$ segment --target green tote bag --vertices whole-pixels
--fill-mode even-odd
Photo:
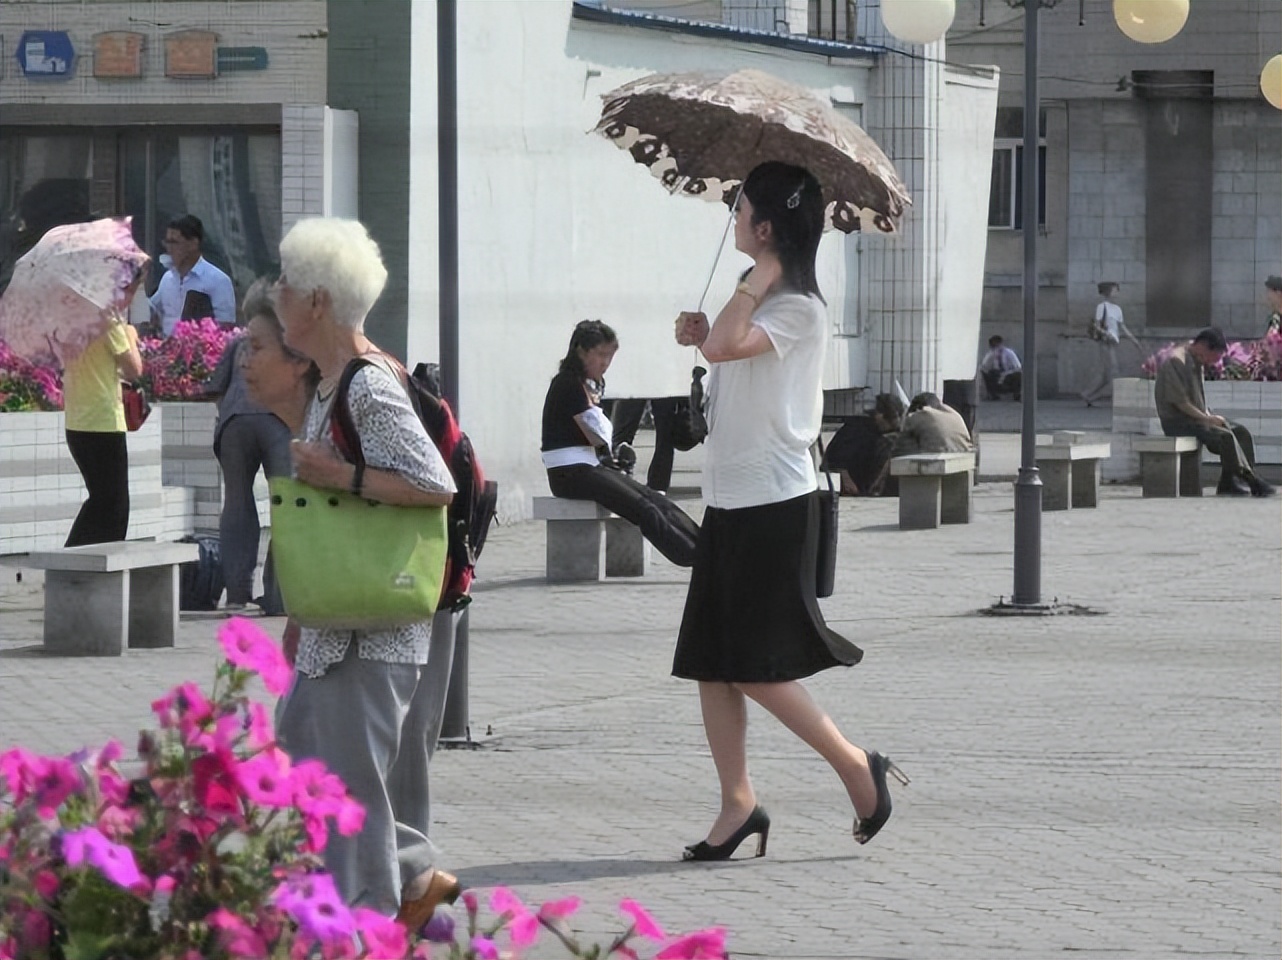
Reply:
[[[447,556],[446,507],[396,506],[372,501],[343,492],[318,489],[288,477],[271,478],[271,549],[276,575],[288,615],[306,627],[363,630],[383,629],[431,619],[440,598]]]

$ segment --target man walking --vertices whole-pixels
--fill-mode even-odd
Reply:
[[[164,337],[169,337],[178,321],[211,317],[221,324],[233,325],[236,317],[235,296],[232,283],[228,275],[203,258],[202,249],[204,235],[202,221],[190,214],[170,221],[163,244],[173,263],[163,276],[155,293],[150,300],[154,312],[159,319]]]
[[[1234,496],[1252,494],[1259,497],[1273,495],[1275,489],[1256,474],[1253,440],[1247,428],[1212,413],[1207,409],[1203,386],[1203,370],[1219,362],[1228,347],[1222,332],[1216,328],[1207,328],[1198,333],[1193,340],[1175,349],[1158,369],[1155,385],[1155,403],[1164,434],[1168,436],[1194,436],[1221,459],[1221,475],[1216,494]]]
[[[1268,318],[1265,334],[1282,332],[1282,276],[1272,275],[1265,280],[1266,294],[1270,309],[1270,314]]]
[[[989,350],[981,362],[980,370],[985,386],[987,400],[997,400],[1003,393],[1010,393],[1017,402],[1021,399],[1022,379],[1022,366],[1016,353],[1004,344],[1003,338],[999,335],[994,335],[988,340]]]

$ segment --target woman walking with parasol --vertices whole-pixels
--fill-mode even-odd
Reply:
[[[756,801],[746,759],[747,699],[756,701],[829,762],[843,782],[855,811],[854,837],[864,844],[880,830],[892,811],[886,773],[903,776],[888,758],[851,744],[798,681],[831,666],[858,664],[863,652],[826,626],[814,592],[820,509],[811,447],[818,435],[822,412],[821,380],[827,339],[826,317],[815,274],[815,256],[824,224],[820,184],[806,169],[771,161],[753,169],[744,183],[735,216],[735,246],[755,262],[711,326],[702,313],[683,313],[677,322],[677,342],[699,346],[712,365],[703,494],[707,505],[674,660],[673,675],[697,681],[706,735],[720,782],[722,807],[705,840],[686,848],[686,860],[727,860],[747,837],[758,836],[757,856],[765,853],[770,821]]]

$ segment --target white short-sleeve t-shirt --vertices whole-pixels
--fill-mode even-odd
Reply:
[[[772,295],[762,302],[751,320],[767,334],[774,348],[753,358],[713,364],[708,383],[707,417],[709,426],[703,481],[703,498],[708,506],[731,509],[781,502],[816,490],[816,476],[810,450],[819,433],[823,408],[822,375],[827,343],[826,314],[819,298],[794,292]]]

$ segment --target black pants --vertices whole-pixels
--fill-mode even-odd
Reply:
[[[85,483],[88,495],[79,512],[65,543],[68,547],[125,540],[127,532],[130,506],[128,479],[128,457],[126,432],[88,432],[67,430],[65,434],[69,450]]]
[[[647,473],[647,486],[654,491],[667,491],[670,486],[674,460],[673,427],[678,401],[682,398],[669,397],[649,399],[625,399],[615,401],[610,416],[613,428],[613,439],[615,444],[625,442],[632,444],[643,416],[646,403],[650,404],[655,430],[655,442],[653,455]]]
[[[553,495],[562,498],[594,501],[639,527],[643,535],[672,563],[684,567],[692,567],[700,528],[681,508],[664,496],[644,486],[618,471],[602,466],[573,465],[548,469],[549,486]]]
[[[1211,452],[1219,456],[1221,463],[1221,484],[1238,476],[1247,479],[1255,477],[1255,454],[1253,440],[1247,428],[1239,424],[1229,422],[1227,427],[1212,427],[1190,420],[1164,420],[1161,425],[1166,436],[1194,436]]]
[[[1007,374],[1004,380],[1000,371],[984,371],[982,375],[985,383],[987,398],[991,400],[997,400],[1002,393],[1011,393],[1016,399],[1020,399],[1022,384],[1022,374],[1018,371]]]

